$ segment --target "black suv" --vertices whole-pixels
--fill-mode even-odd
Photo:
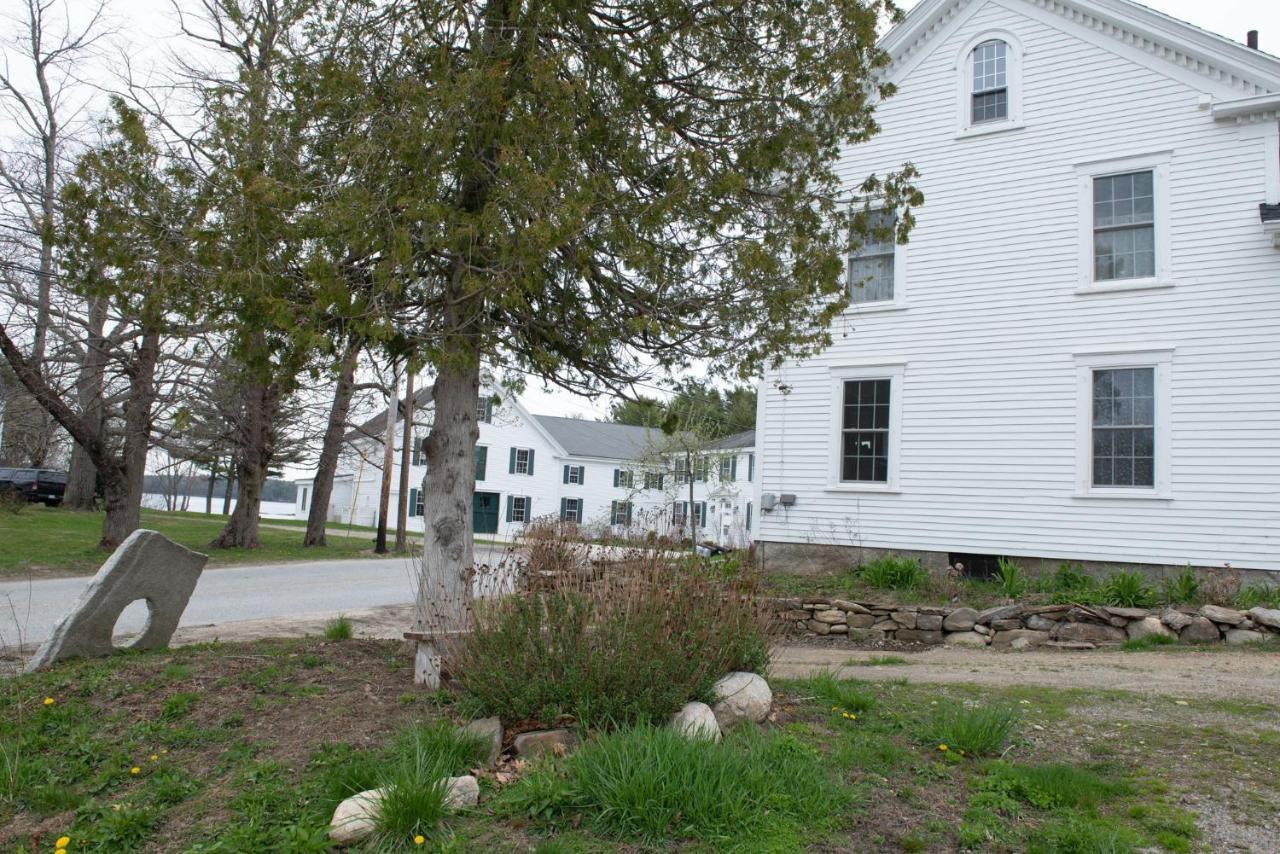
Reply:
[[[42,502],[50,507],[57,507],[62,503],[67,483],[67,473],[53,470],[22,468],[0,468],[0,493],[10,492],[19,494],[29,502]]]

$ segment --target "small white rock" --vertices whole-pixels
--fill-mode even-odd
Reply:
[[[708,738],[717,742],[721,740],[722,734],[714,712],[711,708],[704,703],[694,701],[688,703],[672,716],[671,725],[676,731],[689,738]]]
[[[336,808],[331,821],[328,837],[335,843],[344,845],[356,842],[370,835],[374,830],[384,794],[381,789],[372,789],[355,794],[342,801]]]
[[[445,791],[444,806],[448,809],[460,809],[476,806],[479,799],[479,785],[476,778],[470,774],[448,778]]]
[[[711,691],[715,701],[712,710],[719,726],[722,731],[744,721],[761,722],[767,718],[772,705],[772,693],[766,681],[760,675],[744,672],[733,672],[724,676],[713,685]]]

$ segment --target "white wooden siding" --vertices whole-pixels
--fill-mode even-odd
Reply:
[[[840,172],[853,188],[868,174],[915,162],[926,199],[906,252],[905,310],[878,313],[851,308],[833,329],[833,347],[818,358],[787,364],[764,378],[757,437],[762,492],[797,494],[795,506],[759,516],[758,540],[1040,556],[1059,558],[1280,569],[1280,254],[1261,233],[1257,210],[1266,190],[1264,136],[1213,120],[1196,100],[1216,84],[1193,86],[1171,64],[1166,74],[1098,45],[1098,36],[1020,0],[992,1],[940,38],[878,113],[884,133],[845,155]],[[1109,349],[1171,349],[1170,500],[1077,497],[1076,354]],[[1172,288],[1079,295],[1078,163],[1169,151]],[[832,368],[857,363],[904,363],[899,494],[828,491]],[[956,139],[955,60],[962,45],[989,29],[1010,29],[1023,44],[1023,129]]]

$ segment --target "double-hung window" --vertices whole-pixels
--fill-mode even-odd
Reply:
[[[628,501],[611,501],[610,525],[619,526],[630,526],[632,519],[632,502]]]
[[[425,448],[426,438],[415,434],[412,436],[411,457],[411,465],[416,466],[421,466],[426,465],[426,452]]]
[[[508,496],[507,501],[507,521],[512,522],[523,523],[528,522],[531,518],[531,498],[527,496]]]
[[[719,470],[719,480],[722,482],[734,482],[736,479],[736,456],[729,456],[721,459]]]
[[[659,472],[646,471],[644,474],[644,490],[659,490],[663,489],[664,481],[664,475]]]
[[[1080,424],[1078,441],[1079,497],[1164,498],[1170,497],[1169,470],[1170,401],[1172,350],[1160,350],[1078,355]]]
[[[479,400],[477,405],[476,416],[478,422],[487,423],[491,423],[492,419],[494,402],[490,396]]]
[[[534,453],[533,449],[512,447],[510,450],[509,473],[523,475],[532,475],[534,472]]]
[[[581,485],[584,481],[585,467],[577,465],[565,465],[563,469],[563,483],[568,484]]]
[[[580,498],[561,498],[561,511],[560,516],[561,520],[570,522],[581,523],[583,519],[583,500]]]
[[[849,256],[847,289],[853,304],[867,304],[893,302],[895,297],[896,255],[896,214],[891,210],[873,210],[866,215],[866,233],[858,250]]]
[[[1000,39],[990,39],[979,44],[972,50],[971,63],[972,74],[971,123],[976,124],[1007,119],[1009,114],[1008,71],[1008,45]]]
[[[851,380],[843,382],[840,465],[840,481],[846,482],[887,483],[889,478],[890,407],[893,382],[888,378]]]
[[[1093,177],[1093,279],[1098,282],[1156,277],[1155,179],[1152,169],[1120,174]]]

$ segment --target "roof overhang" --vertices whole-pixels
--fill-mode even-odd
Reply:
[[[1274,120],[1280,119],[1280,93],[1268,93],[1235,99],[1213,101],[1210,108],[1213,119],[1221,121],[1252,122]]]

